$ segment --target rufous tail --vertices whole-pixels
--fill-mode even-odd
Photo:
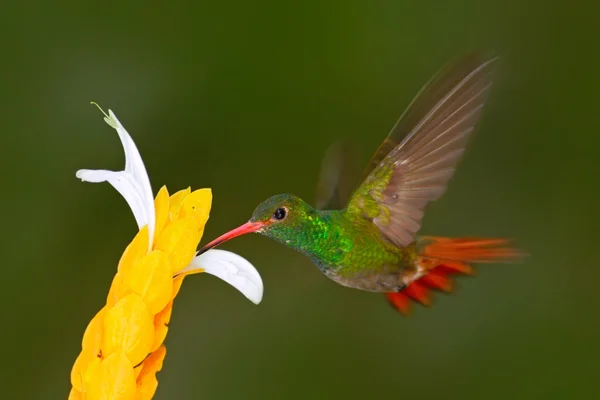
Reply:
[[[386,293],[387,300],[396,310],[405,315],[410,312],[411,299],[427,306],[432,304],[431,289],[439,290],[445,292],[451,292],[454,285],[450,276],[456,274],[473,275],[472,263],[503,263],[516,261],[523,257],[522,253],[508,245],[508,239],[462,238],[428,237],[423,237],[419,240],[424,243],[417,262],[423,270],[424,275],[412,282],[399,292]]]

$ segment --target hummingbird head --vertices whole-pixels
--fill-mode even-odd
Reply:
[[[311,214],[316,212],[311,206],[298,197],[288,194],[279,194],[271,197],[259,204],[254,211],[250,220],[246,223],[222,235],[209,243],[200,250],[200,254],[226,241],[245,234],[254,232],[259,233],[289,245],[293,245],[291,240],[299,234],[310,219],[308,218]]]

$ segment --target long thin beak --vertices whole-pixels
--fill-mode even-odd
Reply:
[[[205,252],[210,249],[215,247],[229,240],[242,235],[249,233],[255,232],[266,225],[262,222],[248,222],[222,235],[201,248],[198,254],[199,255]]]

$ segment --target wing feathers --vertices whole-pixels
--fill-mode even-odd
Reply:
[[[414,241],[415,234],[420,228],[424,209],[429,202],[438,199],[445,191],[449,180],[453,177],[456,166],[465,151],[465,147],[481,114],[485,100],[491,86],[491,64],[494,60],[483,60],[475,55],[470,55],[440,74],[420,92],[378,150],[374,159],[381,156],[382,149],[397,143],[397,139],[404,134],[404,139],[389,151],[371,172],[351,200],[348,209],[359,208],[365,204],[378,204],[381,210],[372,220],[387,238],[399,246],[405,246]]]

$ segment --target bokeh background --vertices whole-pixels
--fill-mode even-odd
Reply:
[[[107,184],[83,184],[74,177],[77,168],[121,168],[124,160],[117,134],[105,124],[91,100],[114,110],[132,135],[142,153],[155,191],[165,183],[170,189],[212,187],[214,194],[213,210],[202,244],[248,219],[256,204],[272,194],[290,192],[312,201],[323,152],[335,139],[344,138],[356,145],[358,162],[364,165],[415,93],[443,64],[470,48],[489,48],[501,56],[501,70],[486,115],[445,197],[428,208],[423,231],[428,234],[509,236],[533,255],[522,265],[480,266],[477,278],[460,279],[456,295],[438,295],[433,308],[416,307],[411,319],[401,318],[377,295],[343,288],[327,280],[301,255],[255,234],[224,245],[251,260],[261,272],[266,287],[263,302],[257,307],[214,276],[188,278],[177,300],[167,342],[168,353],[155,399],[382,399],[386,398],[565,399],[591,398],[599,392],[598,262],[598,110],[597,13],[584,2],[463,1],[209,2],[11,2],[3,5],[1,172],[2,178],[1,381],[3,399],[66,399],[70,387],[69,374],[88,321],[102,305],[122,252],[137,230],[125,201]]]

